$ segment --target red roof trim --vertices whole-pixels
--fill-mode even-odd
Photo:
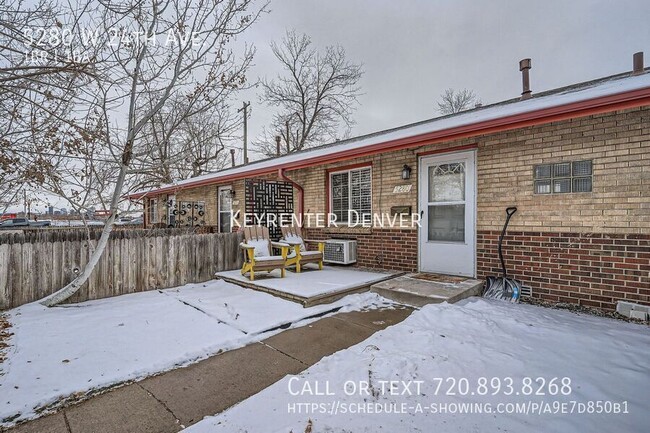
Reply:
[[[325,171],[329,174],[330,173],[347,171],[352,170],[356,168],[367,167],[372,167],[372,161],[368,161],[364,162],[358,163],[342,166],[336,167],[330,167]]]
[[[263,175],[276,172],[280,168],[287,170],[296,170],[326,163],[332,163],[389,151],[417,147],[428,144],[515,129],[578,117],[650,105],[650,87],[562,105],[451,128],[379,143],[356,149],[344,150],[335,154],[323,155],[279,165],[249,170],[217,178],[205,179],[181,185],[175,185],[158,189],[154,191],[131,194],[126,197],[133,199],[137,199],[150,195],[157,195],[200,186],[227,182],[238,179]]]
[[[419,157],[438,154],[444,153],[461,152],[459,151],[478,149],[478,143],[474,143],[472,144],[464,145],[452,147],[438,149],[422,152],[418,152],[416,156]]]

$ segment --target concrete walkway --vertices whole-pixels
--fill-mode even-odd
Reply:
[[[158,433],[177,432],[199,421],[204,417],[218,413],[255,394],[289,374],[297,374],[319,361],[323,357],[361,342],[376,332],[405,319],[413,310],[406,308],[343,313],[321,319],[306,326],[284,331],[258,343],[214,356],[187,367],[174,370],[121,387],[55,413],[8,430],[13,433]]]
[[[485,281],[469,278],[430,273],[413,273],[386,280],[372,285],[371,291],[396,302],[419,307],[429,304],[446,302],[454,303],[471,296],[480,296]]]

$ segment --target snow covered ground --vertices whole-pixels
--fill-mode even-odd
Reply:
[[[518,305],[472,298],[455,305],[443,304],[426,306],[401,323],[375,334],[362,343],[324,359],[298,376],[290,376],[217,416],[207,418],[183,431],[187,433],[250,432],[435,432],[497,432],[649,432],[650,400],[647,393],[650,388],[650,328],[644,326],[527,305]]]
[[[49,309],[37,304],[29,304],[6,312],[14,334],[11,338],[6,360],[0,364],[0,425],[34,417],[38,410],[76,393],[81,394],[125,381],[141,378],[185,364],[268,337],[269,331],[277,326],[299,321],[341,306],[352,309],[385,304],[386,300],[369,293],[349,296],[334,303],[310,308],[263,293],[245,289],[222,281],[211,281],[166,290],[144,292]]]

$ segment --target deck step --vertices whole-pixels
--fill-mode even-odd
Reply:
[[[371,285],[371,291],[391,300],[408,305],[419,307],[429,304],[446,302],[454,303],[471,296],[480,296],[484,281],[474,279],[444,276],[435,274],[419,274],[408,274]]]

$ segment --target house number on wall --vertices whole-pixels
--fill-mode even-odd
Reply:
[[[409,185],[396,185],[394,188],[393,193],[396,194],[404,193],[408,193],[410,192],[412,188],[412,184],[407,184]]]

